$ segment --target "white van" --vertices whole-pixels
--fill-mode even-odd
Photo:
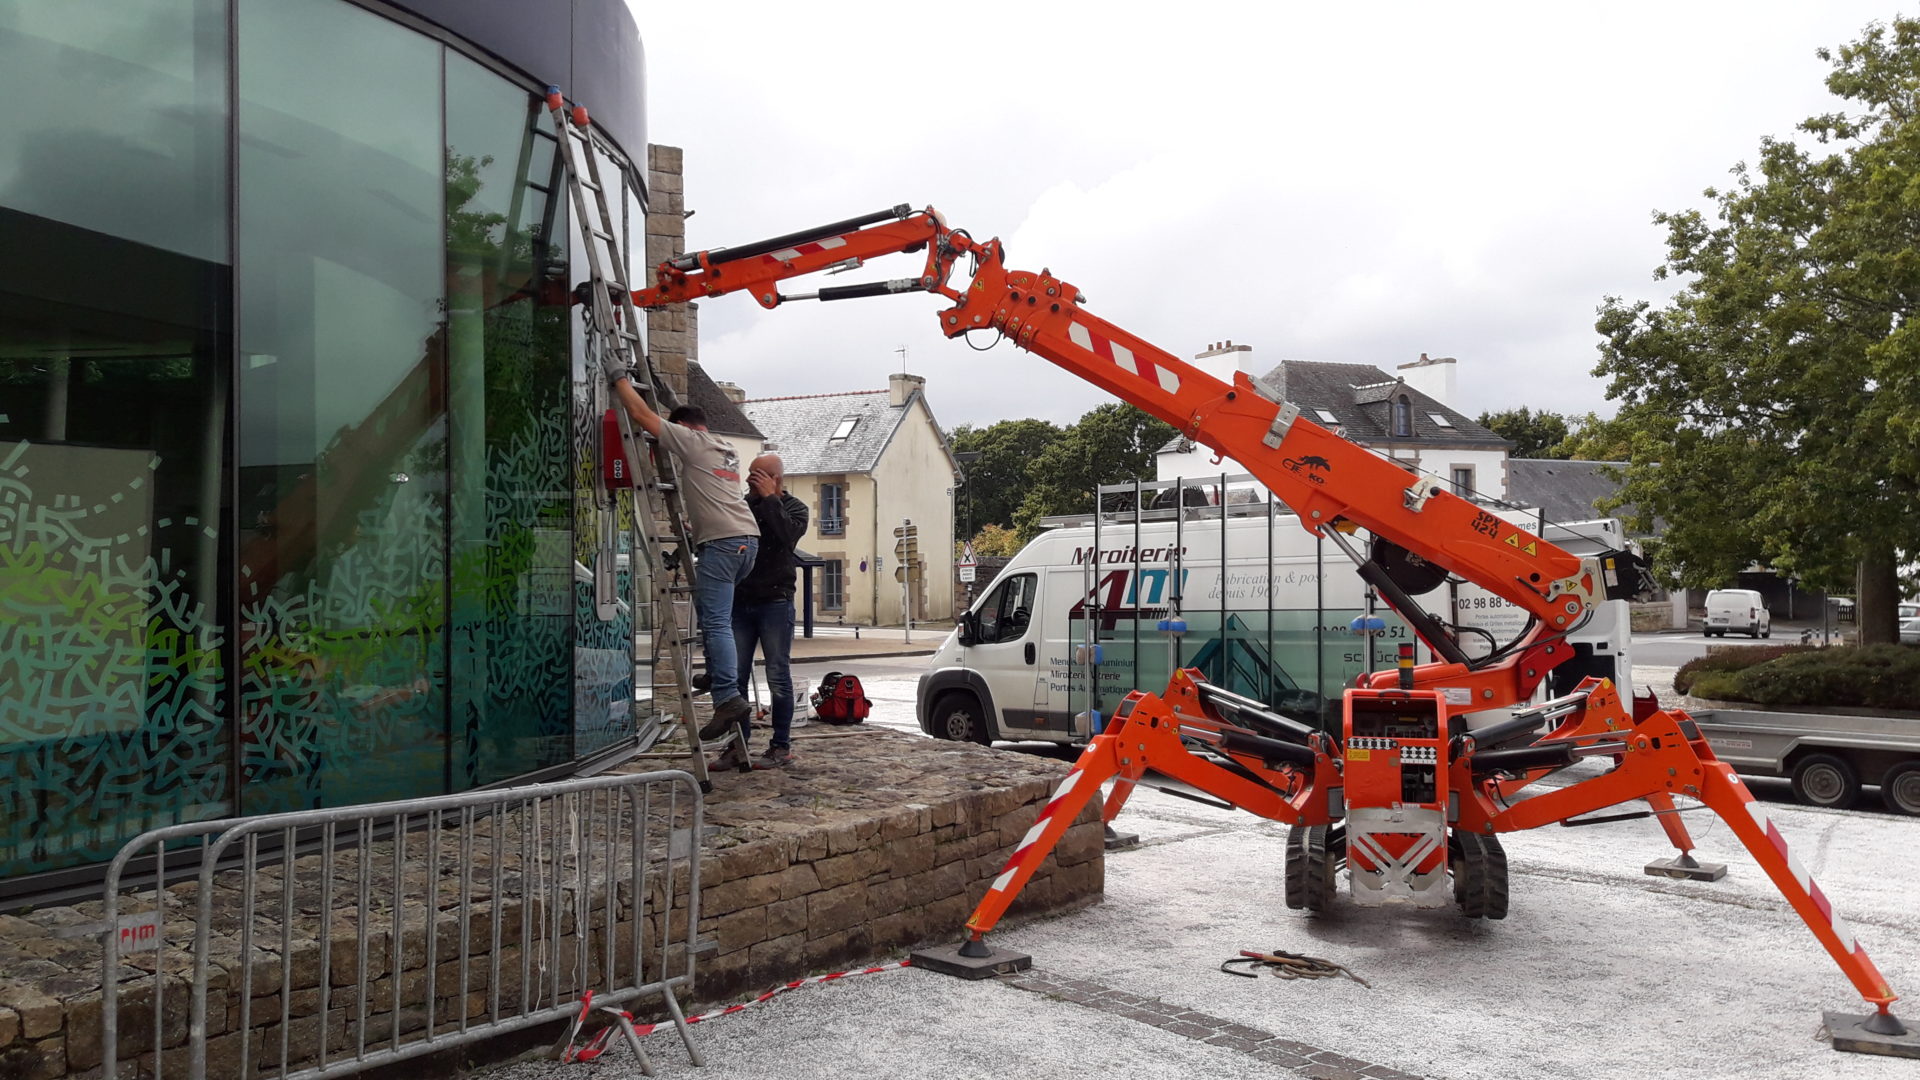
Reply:
[[[1253,505],[1245,516],[1221,516],[1218,507],[1193,507],[1136,525],[1131,517],[1094,526],[1061,527],[1041,534],[1015,555],[933,655],[916,693],[919,724],[931,736],[958,741],[1035,740],[1081,745],[1092,736],[1089,707],[1104,715],[1133,689],[1161,692],[1175,668],[1200,667],[1211,681],[1297,718],[1338,728],[1340,692],[1362,673],[1393,668],[1399,644],[1413,636],[1384,603],[1370,604],[1365,586],[1340,548],[1303,530],[1294,516]],[[1524,610],[1456,578],[1417,597],[1423,609],[1463,628],[1457,637],[1470,656],[1482,657],[1526,629]],[[1592,673],[1630,684],[1630,616],[1624,600],[1605,603],[1569,635],[1577,657],[1553,671],[1545,690],[1562,693]],[[1577,555],[1630,550],[1618,521],[1606,520],[1546,526],[1545,537]],[[1354,634],[1352,621],[1373,613],[1383,624],[1375,634]],[[1502,515],[1538,531],[1532,513],[1507,511]],[[1089,701],[1089,672],[1097,669],[1097,694]],[[1417,663],[1434,657],[1416,640]]]
[[[1708,591],[1706,602],[1705,636],[1723,636],[1730,631],[1747,634],[1756,639],[1770,637],[1770,614],[1759,591],[1744,589],[1721,589]]]

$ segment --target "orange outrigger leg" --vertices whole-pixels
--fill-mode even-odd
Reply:
[[[1730,767],[1717,759],[1704,739],[1688,737],[1681,725],[1693,723],[1684,711],[1658,712],[1625,730],[1605,732],[1602,736],[1617,739],[1618,765],[1608,773],[1528,798],[1495,815],[1488,825],[1497,833],[1549,825],[1635,799],[1662,800],[1671,806],[1671,795],[1682,794],[1698,799],[1724,819],[1862,996],[1877,1009],[1863,1026],[1876,1034],[1901,1035],[1906,1029],[1889,1010],[1897,997],[1824,893],[1791,852],[1782,834]]]
[[[1128,694],[1103,732],[1091,740],[992,883],[966,924],[971,936],[960,948],[960,956],[983,957],[991,953],[983,940],[1090,800],[1098,796],[1105,781],[1116,778],[1115,789],[1103,807],[1103,821],[1112,822],[1138,781],[1149,770],[1217,796],[1257,815],[1291,824],[1301,823],[1304,776],[1298,775],[1289,789],[1254,780],[1193,754],[1181,743],[1182,734],[1202,738],[1217,737],[1219,728],[1203,715],[1184,714],[1161,697],[1137,691]],[[1187,680],[1177,677],[1169,692],[1183,698],[1192,692]]]

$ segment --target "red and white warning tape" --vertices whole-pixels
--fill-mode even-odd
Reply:
[[[673,1027],[672,1020],[635,1025],[631,1012],[604,1005],[599,1010],[616,1018],[616,1024],[606,1027],[584,1045],[576,1047],[575,1042],[580,1029],[592,1008],[593,991],[587,991],[581,998],[582,1007],[574,1022],[567,1044],[560,1056],[562,1062],[581,1062],[593,1060],[605,1052],[616,1027],[627,1028],[631,1039]],[[838,981],[854,976],[875,974],[911,966],[911,961],[904,960],[892,963],[808,977],[777,985],[752,999],[686,1018],[689,1026],[732,1014],[810,984]]]

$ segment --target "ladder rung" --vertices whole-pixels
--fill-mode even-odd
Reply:
[[[623,327],[619,332],[619,336],[629,341],[638,342],[641,340],[641,335],[636,331],[630,330]]]
[[[602,190],[600,185],[590,180],[583,177],[578,180],[579,184],[586,189],[597,192]]]
[[[594,227],[590,227],[589,230],[594,236],[602,240],[611,242],[614,238],[610,232]]]

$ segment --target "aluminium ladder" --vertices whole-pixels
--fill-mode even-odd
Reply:
[[[584,107],[568,107],[559,87],[549,86],[546,102],[554,122],[568,190],[586,250],[589,279],[584,298],[586,352],[591,370],[608,349],[627,360],[633,386],[651,408],[664,418],[678,403],[671,389],[659,381],[641,346],[640,317],[627,284],[608,273],[624,274],[627,266],[597,164],[601,153],[616,161],[620,157],[591,127]],[[712,790],[695,710],[690,646],[697,640],[689,619],[683,621],[677,598],[691,595],[695,549],[675,459],[655,441],[636,436],[626,410],[616,402],[613,408],[631,468],[624,471],[633,494],[633,533],[635,552],[644,556],[651,573],[657,619],[655,634],[673,678],[672,707],[681,720],[700,790]],[[742,739],[737,725],[711,746],[722,749]],[[636,594],[632,613],[637,620],[640,608]],[[739,757],[747,760],[743,743]],[[630,564],[630,575],[641,569]]]

